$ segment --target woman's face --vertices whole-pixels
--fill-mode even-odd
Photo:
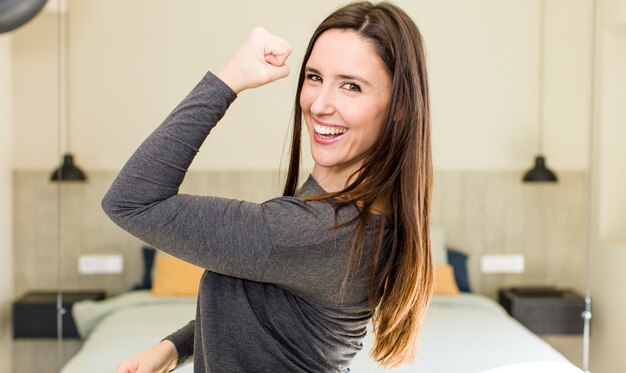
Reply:
[[[351,173],[360,167],[364,157],[377,141],[387,114],[391,98],[392,84],[390,75],[370,42],[357,34],[355,30],[331,29],[320,35],[305,66],[305,76],[300,97],[300,104],[311,141],[311,151],[316,167],[326,168],[328,172],[342,174]]]

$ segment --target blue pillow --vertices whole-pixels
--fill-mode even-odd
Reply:
[[[467,262],[468,256],[462,252],[458,250],[452,248],[448,248],[447,253],[448,263],[453,267],[455,279],[458,287],[461,292],[471,292],[468,275],[467,266]]]
[[[152,274],[156,249],[147,246],[142,248],[142,253],[143,273],[142,278],[140,283],[134,285],[133,290],[143,290],[152,288]]]

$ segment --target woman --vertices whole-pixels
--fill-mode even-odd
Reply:
[[[207,269],[200,284],[196,319],[148,350],[119,364],[117,372],[168,372],[193,354],[196,372],[234,372],[257,371],[280,372],[348,372],[351,360],[361,348],[367,325],[373,317],[375,344],[370,355],[383,366],[397,366],[414,358],[416,338],[432,289],[429,224],[432,175],[427,78],[421,36],[413,21],[401,10],[390,3],[358,2],[339,9],[322,22],[311,38],[299,74],[290,164],[283,196],[258,204],[219,198],[183,195],[176,193],[199,147],[239,92],[288,76],[289,71],[285,62],[292,50],[286,41],[257,28],[223,71],[216,76],[209,72],[130,159],[103,200],[103,209],[118,224],[136,236],[184,260]],[[297,191],[302,117],[306,123],[315,165],[307,181]]]

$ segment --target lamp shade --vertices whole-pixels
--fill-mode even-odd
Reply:
[[[9,32],[23,25],[37,15],[43,8],[48,0],[0,0],[0,33]]]
[[[74,165],[73,156],[72,154],[66,153],[64,156],[62,165],[53,172],[50,179],[52,181],[58,182],[75,181],[86,181],[86,177],[83,171]]]
[[[534,167],[530,170],[524,175],[523,182],[557,182],[558,180],[556,174],[552,171],[546,167],[545,159],[542,154],[536,157]]]

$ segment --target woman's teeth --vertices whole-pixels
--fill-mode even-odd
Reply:
[[[346,132],[347,132],[347,128],[340,127],[336,127],[324,126],[318,124],[314,124],[314,131],[321,135],[340,135]]]

